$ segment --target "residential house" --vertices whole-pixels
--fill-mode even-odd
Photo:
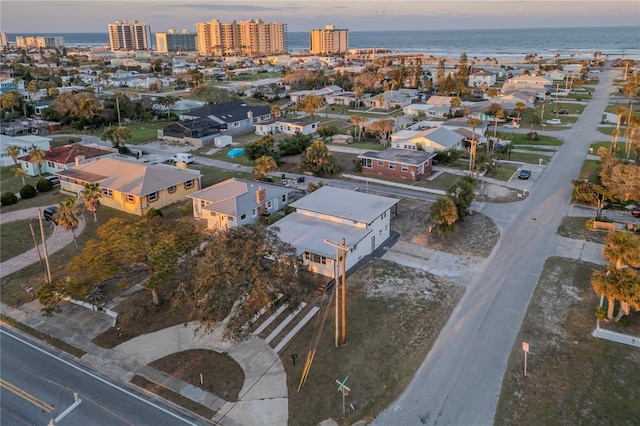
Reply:
[[[426,117],[430,117],[430,118],[443,116],[441,110],[437,109],[434,105],[419,103],[415,103],[403,107],[403,111],[404,115],[412,116],[416,117],[422,114]]]
[[[50,147],[51,138],[33,135],[13,136],[2,134],[0,137],[0,167],[15,166],[13,159],[6,153],[6,149],[10,146],[17,146],[20,151],[20,155],[28,153],[33,147],[44,151],[48,151]],[[31,126],[28,122],[27,126]]]
[[[362,99],[362,103],[369,108],[381,108],[383,109],[400,108],[410,105],[412,103],[412,99],[410,95],[404,92],[396,91],[388,91],[375,95],[366,94]]]
[[[255,132],[254,125],[271,119],[271,112],[270,107],[262,106],[249,106],[245,103],[232,103],[210,104],[197,109],[179,115],[179,120],[194,120],[198,118],[207,118],[217,123],[221,124],[221,131],[232,136],[248,134]]]
[[[196,146],[203,146],[214,145],[216,137],[220,136],[223,125],[208,118],[199,118],[191,120],[184,120],[170,124],[161,129],[158,129],[158,139],[160,140],[180,143],[184,143]]]
[[[292,189],[257,181],[250,181],[232,178],[189,195],[193,202],[193,213],[195,218],[206,220],[208,229],[222,229],[256,223],[261,216],[267,216],[283,208],[288,202]]]
[[[488,88],[494,85],[497,77],[496,73],[484,70],[479,70],[468,75],[468,86],[472,88],[476,87],[480,88],[484,87]]]
[[[343,239],[349,250],[345,258],[346,269],[349,270],[361,260],[375,251],[390,237],[391,231],[390,220],[396,213],[398,199],[369,194],[327,186],[326,185],[289,205],[297,210],[270,226],[277,227],[280,239],[294,247],[298,255],[303,257],[304,263],[312,272],[329,277],[334,277],[336,248],[328,243],[341,244]]]
[[[439,126],[430,129],[418,131],[414,130],[402,130],[392,135],[390,144],[392,148],[397,148],[407,150],[416,150],[421,149],[427,152],[431,152],[455,149],[461,149],[464,137],[449,128]]]
[[[318,127],[318,122],[305,119],[294,119],[278,118],[278,119],[256,124],[256,129],[255,133],[258,135],[281,134],[292,135],[299,133],[306,135],[312,134],[316,132]]]
[[[334,96],[343,92],[342,88],[336,85],[331,85],[320,89],[314,90],[305,90],[293,92],[289,94],[291,102],[296,103],[303,99],[307,96],[311,95],[315,95],[327,100],[327,97]]]
[[[436,154],[432,152],[399,148],[389,148],[382,151],[369,151],[359,155],[362,166],[362,173],[365,174],[412,181],[413,182],[423,180],[432,174],[432,161]]]
[[[94,146],[90,146],[75,144],[54,148],[50,148],[46,153],[40,167],[31,159],[31,153],[18,158],[18,162],[21,168],[26,171],[29,176],[37,176],[40,174],[52,174],[76,165],[96,161],[101,158],[108,158],[115,157],[118,153],[117,149]]]
[[[486,123],[482,123],[474,129],[472,125],[469,123],[469,119],[466,117],[458,117],[447,120],[446,122],[442,123],[441,128],[451,130],[459,134],[464,138],[469,139],[475,138],[478,142],[485,142],[484,137],[486,129]]]
[[[102,190],[101,205],[128,213],[143,216],[152,208],[160,209],[185,198],[192,193],[200,189],[201,175],[200,171],[160,164],[151,165],[123,159],[104,158],[93,162],[78,165],[56,173],[60,177],[61,191],[79,196],[85,184],[92,183],[99,184]]]
[[[326,96],[326,101],[328,105],[338,105],[349,106],[352,102],[356,103],[358,101],[355,93],[350,91],[347,91],[336,94]]]
[[[525,75],[514,77],[503,84],[501,91],[502,94],[507,94],[519,91],[531,91],[542,94],[549,92],[554,86],[554,82],[552,78],[547,76]]]

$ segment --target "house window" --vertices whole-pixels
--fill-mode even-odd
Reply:
[[[406,165],[402,165],[401,167],[401,171],[406,172],[408,171],[408,166]]]
[[[286,195],[283,195],[282,198],[282,202],[285,203],[286,201]]]
[[[110,198],[113,198],[113,194],[112,190],[107,188],[103,188],[102,191],[103,196]]]
[[[47,161],[47,167],[50,168],[54,168],[54,163],[50,161]]]
[[[382,166],[384,165],[384,161],[379,161],[378,159],[377,164],[378,166]]]
[[[174,185],[175,186],[171,186],[167,188],[168,193],[171,194],[175,192],[176,192],[176,186]]]
[[[211,204],[211,202],[204,200],[200,200],[200,205],[201,207],[205,207]]]
[[[150,193],[147,197],[149,202],[153,202],[157,200],[158,200],[158,192],[153,192],[155,193]]]
[[[257,209],[254,209],[252,215],[254,217],[258,216],[257,215]]]
[[[362,166],[365,168],[371,168],[372,166],[372,160],[370,159],[362,159]]]
[[[126,194],[126,201],[129,203],[134,203],[135,201],[135,196],[131,194]]]
[[[306,252],[304,257],[307,261],[320,264],[326,265],[327,263],[327,259],[326,257],[317,255],[312,253]]]
[[[184,185],[185,189],[189,189],[193,187],[194,185],[194,184],[193,180],[191,180],[184,183]]]
[[[418,174],[423,174],[424,172],[424,164],[421,164],[418,168]]]
[[[227,216],[227,220],[230,222],[233,222],[235,218],[231,216]]]
[[[246,218],[246,214],[242,214],[244,215],[241,215],[240,219],[243,220],[247,219]]]
[[[391,170],[395,170],[395,163],[391,163],[390,161],[389,165],[389,169]]]
[[[269,200],[266,204],[267,208],[271,208],[272,204],[271,200],[270,202]]]

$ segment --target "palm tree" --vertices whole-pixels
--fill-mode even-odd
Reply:
[[[357,107],[359,107],[364,94],[364,88],[362,85],[358,85],[353,88],[353,89],[357,102],[356,108]]]
[[[97,222],[97,211],[101,204],[100,200],[102,196],[102,191],[100,187],[99,183],[86,183],[83,190],[81,191],[81,195],[84,200],[84,203],[87,210],[92,212],[94,217],[94,222]]]
[[[275,118],[279,116],[281,111],[280,107],[277,105],[273,105],[270,110],[272,118]]]
[[[25,180],[25,176],[29,175],[28,174],[25,170],[20,167],[16,167],[15,169],[14,176],[16,177],[20,177],[22,181],[22,182],[23,187],[26,183]]]
[[[254,176],[258,179],[265,179],[271,171],[277,170],[278,166],[276,161],[272,156],[263,155],[255,160],[255,165],[253,171]]]
[[[432,206],[430,210],[429,216],[432,222],[434,222],[438,228],[443,233],[453,231],[455,222],[459,219],[457,208],[451,197],[439,197]]]
[[[354,126],[354,136],[356,136],[356,141],[360,141],[362,131],[362,127],[361,124],[365,123],[367,120],[368,122],[367,118],[356,115],[354,115],[349,118],[351,122]],[[357,134],[356,132],[357,129]]]
[[[605,246],[603,249],[603,255],[605,259],[614,265],[616,269],[620,269],[626,266],[629,267],[636,268],[640,267],[640,237],[634,235],[626,232],[613,232],[608,235],[605,241]]]
[[[10,145],[5,149],[5,153],[12,158],[16,167],[18,167],[18,164],[17,160],[18,156],[22,153],[22,149],[18,146],[14,145]]]
[[[34,145],[33,147],[32,145],[32,149],[30,152],[30,161],[36,164],[38,171],[38,176],[41,176],[41,168],[45,155],[46,157],[46,152],[43,150]]]
[[[73,197],[69,197],[59,205],[58,209],[54,215],[54,222],[56,223],[64,229],[72,232],[74,242],[76,246],[78,245],[75,233],[75,229],[78,227],[79,221],[79,209],[77,205],[77,198]]]
[[[85,300],[92,305],[92,310],[94,310],[97,305],[99,301],[103,299],[105,295],[102,286],[95,286],[90,289],[90,290]]]
[[[475,168],[476,150],[478,141],[476,139],[475,135],[475,131],[476,127],[482,125],[482,121],[480,119],[473,117],[468,120],[468,124],[472,127],[472,137],[470,151],[470,156],[469,175],[473,177],[473,172]]]
[[[612,141],[611,152],[614,153],[617,151],[617,140],[619,136],[620,132],[620,128],[622,117],[626,114],[627,110],[624,106],[617,106],[613,109],[618,118],[617,123],[616,129],[612,133]]]
[[[461,105],[462,101],[459,97],[452,97],[450,101],[450,115],[453,115],[453,112],[458,109]]]

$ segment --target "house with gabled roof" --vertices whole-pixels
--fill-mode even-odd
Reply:
[[[294,247],[298,255],[303,257],[304,263],[312,272],[329,277],[333,276],[336,249],[326,241],[341,245],[342,239],[349,248],[345,261],[347,271],[386,242],[391,234],[390,220],[396,215],[398,199],[327,186],[324,186],[289,205],[297,210],[270,226],[277,228],[280,239]]]
[[[111,158],[103,158],[96,161],[77,165],[56,173],[60,178],[61,191],[80,197],[85,184],[99,184],[102,190],[101,205],[143,217],[151,208],[160,209],[184,199],[190,194],[200,189],[201,181],[201,171],[161,164],[151,165],[123,159]]]
[[[208,118],[198,118],[196,119],[184,120],[170,124],[161,129],[158,129],[158,139],[172,142],[185,143],[196,146],[204,146],[213,145],[216,137],[220,135],[223,130],[224,125]]]
[[[440,126],[425,130],[402,130],[392,135],[391,142],[391,147],[395,148],[399,148],[407,150],[414,150],[421,149],[427,152],[432,152],[453,149],[460,149],[462,145],[462,141],[464,137],[448,128]]]
[[[255,124],[266,121],[271,120],[271,111],[270,107],[262,106],[250,106],[246,104],[238,102],[228,102],[230,103],[213,104],[209,104],[202,107],[179,115],[179,120],[194,120],[200,118],[206,118],[220,124],[222,132],[231,136],[253,133]]]
[[[281,134],[292,135],[299,133],[306,135],[312,134],[316,132],[318,128],[318,122],[302,118],[295,118],[291,119],[283,118],[277,118],[277,119],[257,124],[255,133],[258,135]]]
[[[54,148],[50,148],[46,153],[39,171],[40,174],[53,173],[63,170],[81,163],[88,163],[103,158],[115,157],[118,153],[117,149],[96,146],[73,144]],[[38,176],[38,166],[31,158],[31,152],[27,154],[18,158],[18,163],[22,169],[26,171],[31,176]]]
[[[257,181],[250,181],[236,178],[232,178],[188,195],[188,198],[192,199],[194,217],[206,221],[208,229],[223,229],[256,223],[261,217],[265,217],[279,210],[288,204],[292,189]]]

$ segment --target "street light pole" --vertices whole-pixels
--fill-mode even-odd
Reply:
[[[346,241],[343,237],[340,245],[327,239],[323,242],[336,248],[336,255],[334,263],[334,281],[335,303],[335,346],[338,347],[339,343],[339,332],[341,327],[342,333],[342,345],[346,345],[346,253],[352,249],[346,245]],[[342,325],[340,328],[339,313],[340,309],[338,286],[340,261],[342,261],[342,287],[341,291],[342,295],[342,302],[341,306],[342,314]],[[342,255],[340,258],[340,251]]]

